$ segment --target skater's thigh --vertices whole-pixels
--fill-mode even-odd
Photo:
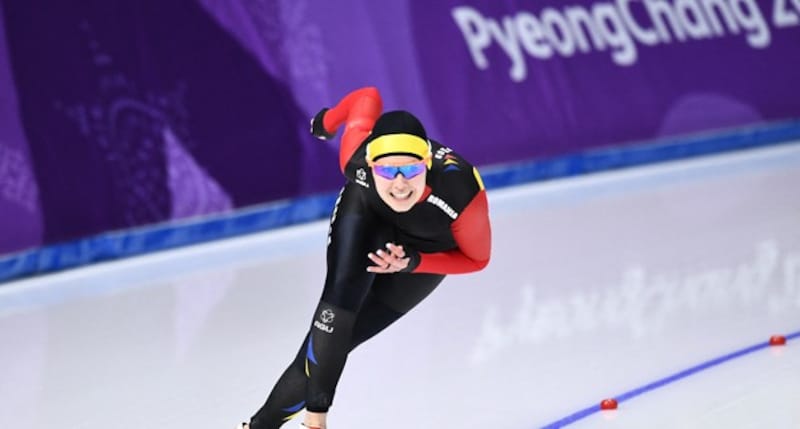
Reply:
[[[375,281],[372,288],[372,292],[377,300],[398,313],[405,314],[428,296],[441,282],[446,275],[431,274],[395,273],[387,275],[379,275]]]
[[[381,275],[377,276],[375,283],[359,311],[353,331],[351,350],[379,333],[399,319],[431,293],[443,279],[444,275],[416,274],[399,274]]]
[[[391,237],[392,227],[379,218],[367,206],[361,191],[352,185],[347,185],[343,191],[331,220],[327,252],[327,272],[321,300],[349,311],[357,311],[376,279],[376,275],[367,271],[367,267],[371,262],[366,255],[383,246]]]

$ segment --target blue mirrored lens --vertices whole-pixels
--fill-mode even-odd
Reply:
[[[377,164],[373,165],[373,171],[378,175],[389,180],[393,180],[398,174],[402,174],[407,180],[417,176],[425,171],[426,166],[424,162],[418,163],[400,166],[383,165]]]

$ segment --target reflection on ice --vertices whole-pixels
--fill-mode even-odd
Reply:
[[[537,289],[556,289],[558,285],[524,285],[519,291],[518,308],[490,307],[485,314],[480,333],[477,337],[470,357],[473,364],[480,364],[518,344],[535,344],[583,333],[613,330],[637,338],[657,332],[666,324],[677,323],[688,314],[738,313],[761,308],[766,301],[771,316],[778,317],[800,311],[800,250],[781,250],[776,240],[767,240],[755,246],[751,260],[680,274],[650,272],[643,266],[631,266],[620,274],[620,283],[612,285],[586,285],[584,289],[570,291],[557,298],[541,299],[537,297]]]

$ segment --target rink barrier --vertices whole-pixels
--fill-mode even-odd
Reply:
[[[50,245],[0,257],[0,283],[28,276],[58,271],[90,264],[133,256],[283,227],[328,218],[339,192],[323,194],[273,202],[220,215],[176,221],[139,228],[109,232],[73,241]],[[557,157],[480,168],[485,186],[490,190],[532,182],[683,159],[744,149],[776,145],[800,139],[800,119],[711,134],[707,134],[661,140],[646,144],[628,144]]]
[[[665,386],[734,359],[746,356],[757,351],[772,347],[769,340],[725,355],[702,363],[640,387],[631,390],[616,396],[612,396],[619,404],[643,394]],[[602,411],[599,398],[596,405],[587,407],[558,420],[541,427],[543,429],[556,429],[565,427],[591,415]],[[785,336],[787,341],[800,337],[800,332],[796,332]]]

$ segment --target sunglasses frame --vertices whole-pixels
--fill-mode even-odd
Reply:
[[[368,162],[369,167],[371,168],[374,173],[382,178],[389,180],[394,180],[400,173],[407,180],[411,179],[418,176],[426,171],[428,167],[427,164],[428,164],[429,156],[424,159],[420,160],[416,162],[396,164],[385,164],[379,163],[372,161]],[[417,165],[421,165],[424,167],[418,173],[411,176],[407,176],[404,172],[400,170],[402,167],[411,166],[415,166]],[[394,168],[395,170],[394,175],[390,178],[385,175],[381,174],[375,170],[375,166]]]

